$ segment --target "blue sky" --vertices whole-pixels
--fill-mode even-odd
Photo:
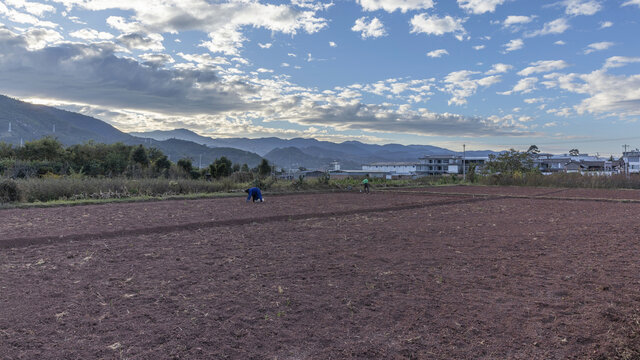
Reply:
[[[0,5],[0,93],[33,102],[56,106],[98,117],[125,131],[185,128],[214,137],[310,137],[333,141],[357,140],[373,143],[431,144],[458,150],[466,143],[468,149],[524,149],[535,143],[544,151],[560,153],[576,147],[584,153],[618,154],[625,143],[640,148],[640,49],[635,38],[640,32],[640,0],[576,0],[548,1],[502,0],[380,0],[330,1],[294,0],[290,2],[177,0],[49,0],[45,1],[1,0]]]

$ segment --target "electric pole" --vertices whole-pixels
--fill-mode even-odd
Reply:
[[[626,144],[622,145],[622,146],[624,150],[622,156],[622,158],[624,166],[624,171],[625,175],[628,175],[628,166],[627,161],[625,158],[625,153],[627,152],[627,148],[630,146]]]
[[[463,170],[463,181],[466,181],[466,165],[465,167],[466,159],[466,144],[463,144],[463,160],[462,164]]]

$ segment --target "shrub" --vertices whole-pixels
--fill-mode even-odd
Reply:
[[[15,181],[8,179],[0,181],[0,203],[5,203],[16,202],[20,200],[20,191],[18,185]]]

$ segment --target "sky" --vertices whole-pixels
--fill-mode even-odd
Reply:
[[[390,143],[436,145],[460,152],[464,143],[467,150],[525,150],[534,143],[544,152],[565,153],[576,147],[582,153],[619,154],[624,144],[640,148],[640,48],[637,37],[640,32],[640,0],[379,0],[329,1],[297,0],[272,2],[247,0],[220,1],[202,0],[0,0],[0,93],[26,101],[59,107],[99,118],[126,132],[186,128],[211,137],[307,137],[337,142],[356,140],[368,143]]]

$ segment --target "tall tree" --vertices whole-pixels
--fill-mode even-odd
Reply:
[[[259,166],[258,167],[258,173],[262,176],[267,176],[271,174],[271,166],[268,161],[268,160],[263,158]]]
[[[539,148],[535,145],[531,145],[526,152],[530,154],[536,155],[540,153],[540,152]]]
[[[134,149],[131,154],[131,159],[133,163],[139,164],[143,167],[145,167],[149,165],[149,159],[147,153],[145,149],[142,145],[140,145]]]

